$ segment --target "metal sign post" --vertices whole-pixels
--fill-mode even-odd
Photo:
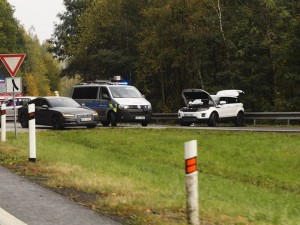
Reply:
[[[15,134],[16,140],[18,137],[17,129],[16,120],[16,105],[15,96],[14,87],[13,89],[13,100],[14,114],[14,122]]]
[[[16,107],[15,94],[18,93],[22,93],[22,88],[21,90],[22,84],[22,79],[19,77],[15,77],[17,78],[6,78],[6,91],[7,93],[11,93],[13,94],[13,98],[14,116],[14,121],[15,133],[15,137],[18,138],[17,128],[16,121],[17,120],[16,115]]]

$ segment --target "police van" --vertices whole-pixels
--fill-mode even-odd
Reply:
[[[108,80],[98,80],[91,82],[83,83],[73,86],[70,95],[71,99],[72,98],[80,104],[87,107],[91,108],[97,111],[99,115],[99,119],[103,126],[117,126],[117,122],[136,122],[141,123],[142,126],[147,126],[147,125],[151,118],[152,112],[152,108],[150,102],[145,99],[138,89],[133,86],[128,85],[128,83],[120,79],[120,77],[115,77],[114,79]]]

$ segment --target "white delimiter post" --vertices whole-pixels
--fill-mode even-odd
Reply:
[[[29,161],[34,162],[36,162],[36,138],[35,121],[35,104],[29,104],[28,107],[28,113],[29,131]]]
[[[1,104],[1,140],[2,142],[6,142],[6,104]]]
[[[185,178],[186,187],[187,209],[187,215],[188,223],[194,225],[199,225],[199,217],[198,196],[198,182],[197,161],[197,143],[196,139],[191,141],[187,142],[184,143],[185,152],[186,180]]]

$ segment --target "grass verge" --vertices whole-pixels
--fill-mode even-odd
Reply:
[[[8,133],[7,138],[9,142],[0,144],[0,163],[32,178],[46,186],[52,188],[79,202],[101,212],[121,218],[122,222],[129,224],[186,224],[186,212],[184,178],[184,160],[183,143],[194,139],[198,141],[199,194],[200,218],[206,224],[300,224],[300,136],[296,134],[285,134],[238,132],[188,130],[170,129],[159,130],[149,129],[127,129],[114,128],[108,129],[49,131],[37,132],[37,164],[28,163],[28,133],[19,133],[19,138],[15,139],[13,133]]]

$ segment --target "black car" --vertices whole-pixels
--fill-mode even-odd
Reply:
[[[53,126],[54,129],[62,129],[68,126],[85,126],[89,128],[95,128],[99,120],[97,112],[89,108],[81,106],[75,101],[73,99],[66,97],[62,97],[55,96],[51,97],[39,97],[29,102],[25,105],[18,109],[18,120],[23,128],[28,128],[28,105],[34,103],[35,105],[35,119],[37,125],[44,125]]]

